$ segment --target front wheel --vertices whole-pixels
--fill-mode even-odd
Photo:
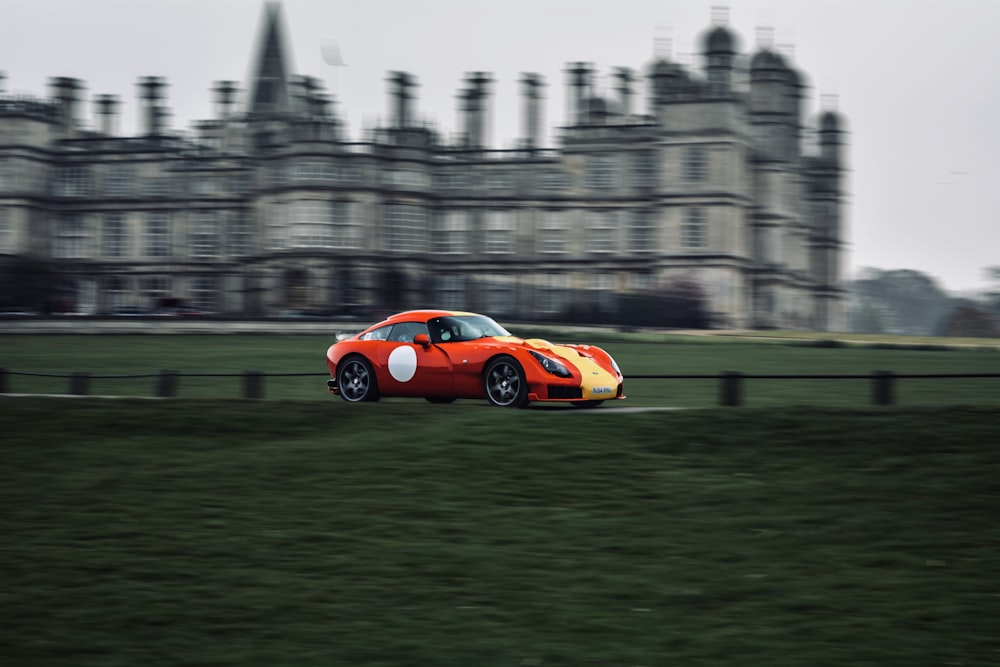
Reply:
[[[484,374],[484,387],[486,396],[491,404],[501,407],[524,407],[527,403],[528,389],[525,374],[522,367],[513,357],[503,356],[495,359],[488,365]]]
[[[359,356],[351,356],[341,361],[337,370],[337,377],[340,396],[346,401],[353,403],[368,401],[376,401],[380,398],[375,377],[371,366],[367,360]]]

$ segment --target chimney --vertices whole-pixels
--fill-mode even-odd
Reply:
[[[627,67],[617,67],[615,73],[618,83],[618,91],[622,115],[626,119],[632,115],[632,97],[633,93],[631,84],[636,80],[633,70]]]
[[[592,86],[591,79],[592,69],[588,63],[576,62],[567,71],[570,77],[570,108],[568,125],[584,124],[588,121],[585,100],[592,95]]]
[[[79,100],[78,93],[85,88],[79,79],[64,77],[55,77],[49,80],[53,96],[57,100],[62,124],[65,129],[73,129],[77,127],[77,109]]]
[[[232,115],[235,106],[236,94],[239,90],[237,82],[228,80],[216,81],[212,90],[215,96],[216,114],[219,120],[224,120],[228,118]]]
[[[486,129],[486,101],[489,95],[487,85],[493,81],[489,74],[484,72],[474,72],[466,74],[466,82],[469,86],[461,96],[464,102],[465,134],[467,147],[480,148],[485,147]]]
[[[114,136],[117,132],[117,109],[119,101],[116,95],[99,95],[95,97],[95,103],[97,107],[97,129],[99,133],[108,136]]]
[[[163,77],[141,77],[139,82],[140,92],[140,101],[144,123],[142,133],[148,136],[162,136],[165,124],[163,120],[169,115],[160,102],[164,99],[163,90],[167,85]]]
[[[392,86],[390,94],[391,114],[390,121],[391,127],[402,129],[410,126],[412,122],[412,111],[410,103],[413,97],[409,90],[416,86],[415,79],[410,73],[399,71],[390,72],[389,82]]]
[[[539,74],[527,73],[522,76],[523,92],[524,96],[523,139],[525,147],[529,149],[536,149],[541,147],[541,107],[540,100],[542,96],[541,91],[544,84],[543,79]]]

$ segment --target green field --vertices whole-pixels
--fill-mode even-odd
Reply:
[[[595,331],[562,332],[518,330],[525,335],[539,335],[566,342],[589,342],[605,346],[615,357],[625,373],[627,401],[619,405],[689,407],[708,407],[718,404],[718,380],[629,379],[633,375],[716,374],[728,369],[753,374],[866,374],[885,369],[901,374],[1000,373],[1000,348],[954,339],[884,340],[853,344],[802,338],[787,332],[760,332],[756,338],[725,336],[687,336],[651,333],[623,334]],[[274,335],[8,335],[0,336],[0,367],[12,372],[55,373],[87,372],[93,375],[148,375],[137,379],[92,379],[89,394],[147,396],[156,394],[157,373],[162,369],[189,373],[238,374],[251,369],[265,373],[304,373],[313,375],[266,378],[265,395],[269,399],[333,400],[326,394],[324,354],[332,338],[323,336]],[[745,403],[752,407],[798,405],[862,407],[871,403],[870,380],[785,380],[747,380],[744,389]],[[900,380],[897,387],[897,403],[908,406],[959,405],[996,405],[1000,392],[1000,378]],[[187,377],[179,377],[177,391],[181,398],[238,398],[243,396],[243,377]],[[67,393],[67,378],[29,377],[7,373],[8,393]]]
[[[633,412],[549,409],[499,410],[468,402],[434,407],[417,400],[351,406],[339,401],[173,401],[1,398],[0,567],[0,660],[4,665],[85,666],[542,666],[737,665],[741,667],[995,665],[999,663],[1000,489],[1000,413],[995,408],[761,409]]]

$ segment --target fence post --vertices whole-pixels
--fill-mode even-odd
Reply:
[[[874,371],[872,375],[872,400],[873,404],[883,406],[893,405],[895,401],[894,373],[891,371],[883,371]]]
[[[161,398],[172,397],[176,397],[177,381],[178,374],[177,371],[167,370],[160,370],[157,381],[156,395]]]
[[[89,394],[89,373],[85,372],[73,372],[70,376],[68,393],[72,395],[78,395],[83,396]]]
[[[258,371],[247,370],[244,374],[244,397],[250,399],[264,399],[264,389],[263,374]]]
[[[723,371],[720,375],[720,405],[725,406],[740,406],[742,403],[742,387],[743,373],[738,371]]]
[[[0,394],[5,394],[9,392],[8,383],[8,374],[6,368],[0,368]]]

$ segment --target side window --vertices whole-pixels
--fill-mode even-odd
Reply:
[[[361,335],[360,340],[387,340],[390,332],[391,326],[384,326]]]
[[[425,324],[417,322],[407,322],[394,325],[388,339],[389,341],[409,343],[413,343],[416,335],[422,333],[427,334],[427,328]]]

